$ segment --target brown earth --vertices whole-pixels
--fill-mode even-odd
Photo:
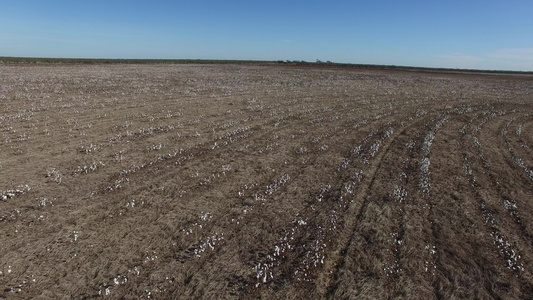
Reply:
[[[229,298],[302,299],[308,298],[363,299],[403,298],[408,299],[524,299],[533,297],[533,78],[527,75],[426,73],[379,70],[331,70],[310,68],[225,65],[0,65],[0,298],[21,299],[102,298],[204,299]]]

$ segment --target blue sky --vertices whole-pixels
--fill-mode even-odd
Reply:
[[[0,0],[0,56],[111,58],[152,58],[223,59],[332,61],[336,62],[434,67],[493,69],[533,71],[533,1],[505,0],[456,0],[318,1],[277,1],[218,1],[214,0],[178,1],[95,0],[91,1],[35,0]]]

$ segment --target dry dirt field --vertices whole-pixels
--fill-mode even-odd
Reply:
[[[533,75],[521,75],[332,69],[283,66],[205,65],[40,65],[0,64],[0,299],[83,299],[92,298],[125,299],[253,298],[276,299],[397,299],[526,299],[533,295]]]

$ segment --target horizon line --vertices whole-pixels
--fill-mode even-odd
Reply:
[[[69,57],[47,57],[25,56],[0,56],[0,63],[28,63],[30,62],[80,64],[99,63],[115,63],[119,64],[128,63],[134,63],[145,64],[153,62],[166,63],[170,63],[174,62],[188,64],[197,63],[232,64],[230,63],[241,64],[265,64],[296,65],[342,67],[351,67],[355,68],[359,67],[363,67],[375,69],[386,69],[391,68],[401,70],[408,70],[410,69],[431,71],[466,72],[471,73],[478,72],[501,73],[533,74],[533,70],[529,71],[508,70],[500,69],[476,69],[458,68],[413,66],[374,64],[334,62],[328,60],[324,61],[318,59],[314,62],[302,60],[285,60],[281,59],[275,60],[262,60],[248,59],[244,60],[234,59],[216,59],[194,58],[107,58]]]

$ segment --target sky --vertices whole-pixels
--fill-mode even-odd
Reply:
[[[529,0],[378,0],[352,1],[278,0],[260,1],[206,0],[186,1],[154,0],[150,1],[94,0],[0,0],[0,56],[35,57],[96,58],[196,59],[329,61],[343,63],[500,70],[533,71],[533,1]]]

